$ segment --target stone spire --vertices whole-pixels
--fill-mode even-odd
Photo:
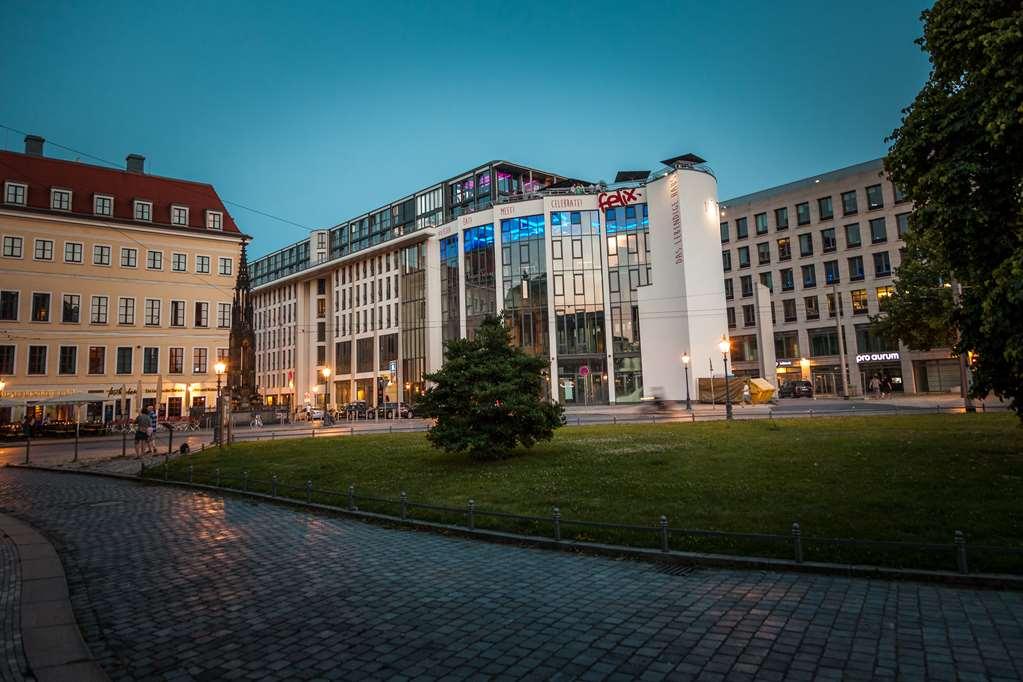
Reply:
[[[255,345],[254,314],[251,296],[251,288],[247,260],[246,242],[242,241],[232,311],[227,383],[233,405],[236,409],[245,410],[258,407],[261,403],[255,376]]]

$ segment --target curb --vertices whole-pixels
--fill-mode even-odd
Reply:
[[[746,570],[776,571],[861,578],[934,583],[958,587],[1023,591],[1023,575],[999,574],[964,574],[948,571],[931,571],[919,569],[902,569],[868,565],[821,562],[798,562],[788,559],[677,551],[668,551],[591,542],[560,540],[541,536],[521,535],[500,531],[466,527],[414,519],[407,519],[366,511],[352,511],[347,508],[261,493],[180,481],[143,478],[133,475],[51,468],[33,465],[7,464],[10,468],[95,476],[150,485],[170,486],[268,502],[299,509],[318,511],[393,528],[405,527],[439,534],[549,550],[619,558],[627,558],[652,563]]]
[[[82,637],[70,603],[68,587],[62,563],[52,544],[31,526],[9,515],[0,513],[0,532],[11,538],[17,549],[21,578],[20,622],[23,649],[30,671],[38,682],[54,682],[70,680],[85,682],[104,682],[110,679],[96,662]]]

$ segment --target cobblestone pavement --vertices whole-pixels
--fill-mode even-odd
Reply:
[[[0,532],[0,682],[19,682],[26,679],[27,664],[23,650],[19,623],[20,617],[20,576],[18,555],[16,545],[12,539]]]
[[[25,519],[50,536],[63,557],[80,626],[96,657],[114,679],[487,679],[686,679],[717,680],[1018,679],[1023,673],[1023,594],[821,576],[702,569],[683,576],[670,575],[649,564],[482,543],[321,516],[286,507],[165,487],[69,474],[11,470],[0,470],[0,507]]]

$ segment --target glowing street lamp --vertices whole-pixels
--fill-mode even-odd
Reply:
[[[692,411],[689,381],[689,364],[691,359],[687,352],[683,352],[681,359],[684,369],[685,375],[686,397],[686,410]]]
[[[226,371],[226,363],[222,361],[218,361],[214,366],[214,370],[217,377],[216,410],[217,422],[215,433],[216,437],[215,439],[218,446],[222,446],[223,434],[223,410],[222,387],[222,379]]]
[[[323,408],[325,412],[328,409],[329,395],[329,378],[332,372],[329,367],[324,367],[320,370],[325,382],[324,393],[324,404]]]
[[[722,352],[724,363],[724,371],[726,383],[726,420],[733,420],[732,404],[730,398],[730,384],[728,376],[728,357],[731,346],[730,340],[723,336],[718,348]]]

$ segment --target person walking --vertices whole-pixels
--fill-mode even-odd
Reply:
[[[157,454],[155,439],[156,428],[158,421],[154,405],[150,405],[147,412],[150,422],[147,431],[147,442],[146,446],[148,454]]]
[[[137,459],[142,457],[144,447],[147,452],[150,439],[150,431],[151,419],[147,410],[142,408],[135,420],[135,425],[134,448]]]
[[[869,389],[876,400],[880,397],[881,381],[875,373],[872,377],[869,383]]]
[[[749,381],[745,381],[743,385],[742,398],[742,403],[744,406],[751,403],[751,391]]]

